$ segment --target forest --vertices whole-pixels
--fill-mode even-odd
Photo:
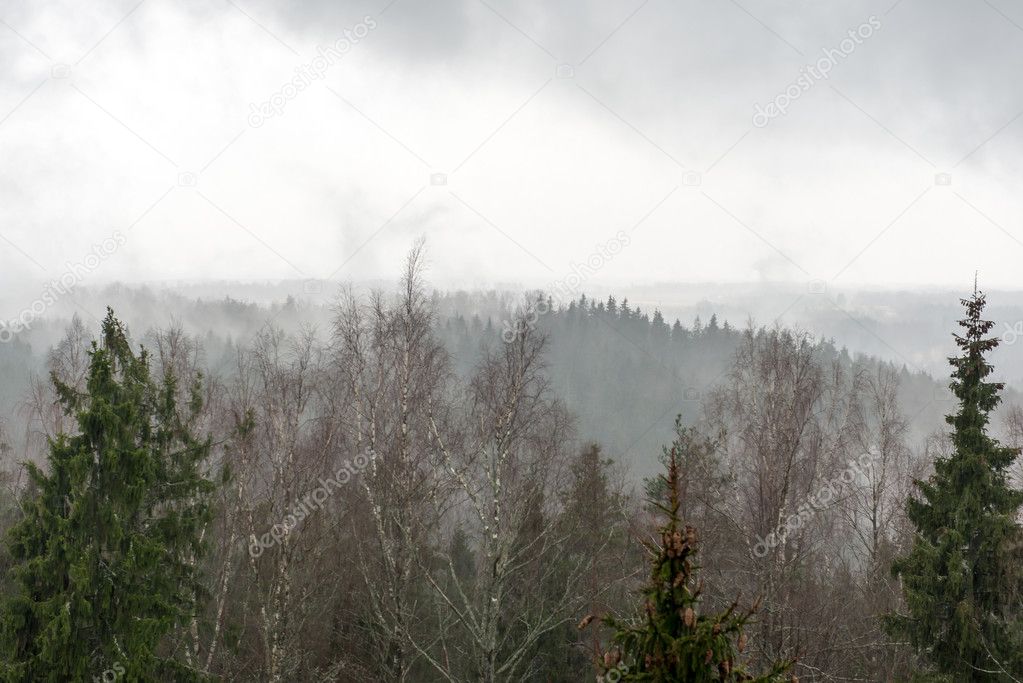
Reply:
[[[808,681],[1019,681],[1023,676],[1022,408],[993,374],[989,355],[999,343],[980,291],[965,295],[947,381],[844,349],[801,330],[696,320],[689,325],[632,308],[625,299],[556,301],[544,292],[530,292],[516,304],[433,292],[425,278],[423,251],[410,252],[397,288],[340,291],[320,325],[296,322],[292,302],[267,314],[251,334],[189,332],[182,323],[135,331],[110,308],[102,321],[70,320],[36,372],[30,346],[17,340],[1,349],[7,396],[18,395],[3,424],[0,502],[0,680],[11,681]]]

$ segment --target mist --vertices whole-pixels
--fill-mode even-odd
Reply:
[[[0,681],[213,681],[1016,681],[1023,677],[1023,359],[1022,96],[1011,85],[1023,67],[1023,10],[1003,0],[855,0],[837,5],[803,2],[413,0],[0,2],[0,649]]]

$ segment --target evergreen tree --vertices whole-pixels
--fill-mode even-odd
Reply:
[[[670,329],[666,323],[661,312],[655,308],[652,320],[651,333],[655,339],[661,340],[667,338],[670,333]]]
[[[975,290],[971,298],[962,300],[967,316],[959,322],[965,333],[953,335],[963,354],[949,359],[953,368],[951,388],[959,401],[958,411],[945,419],[954,428],[951,435],[952,455],[936,460],[932,477],[917,484],[921,497],[907,501],[907,513],[916,530],[912,550],[893,564],[893,574],[901,578],[908,614],[890,617],[889,625],[895,633],[908,637],[912,645],[934,665],[937,680],[1005,681],[1023,675],[1023,642],[1020,630],[1020,615],[1011,606],[1019,584],[1019,526],[1016,522],[1023,495],[1010,487],[1006,473],[1019,451],[1001,446],[986,433],[990,414],[999,402],[1002,383],[985,381],[993,369],[984,356],[998,345],[998,338],[985,337],[994,323],[981,318],[986,298]]]
[[[660,544],[646,544],[652,556],[651,578],[641,591],[644,598],[644,617],[632,623],[624,623],[613,617],[605,617],[604,623],[615,630],[610,647],[596,663],[603,682],[638,681],[656,683],[696,683],[750,681],[769,683],[782,680],[789,663],[778,663],[768,672],[758,676],[748,673],[738,660],[746,645],[745,628],[758,606],[741,610],[736,602],[722,613],[701,614],[699,603],[703,584],[696,581],[696,569],[692,561],[696,552],[697,534],[694,527],[683,524],[680,514],[680,500],[682,445],[677,440],[667,452],[667,475],[660,475],[660,485],[647,487],[660,493],[649,502],[665,519],[659,530]]]
[[[689,338],[689,332],[681,323],[677,318],[672,326],[671,337],[672,342],[682,346]]]
[[[151,379],[149,355],[132,353],[124,328],[110,310],[103,324],[102,345],[93,343],[85,392],[80,392],[53,377],[58,397],[67,414],[77,419],[77,434],[61,434],[50,443],[47,472],[28,464],[31,486],[25,502],[25,518],[11,531],[9,545],[15,564],[12,574],[17,591],[3,603],[0,675],[7,681],[89,681],[115,673],[126,681],[200,680],[201,676],[175,659],[167,635],[194,619],[202,592],[197,576],[201,529],[210,520],[209,497],[214,485],[200,474],[200,464],[209,454],[211,442],[194,437],[191,423],[202,406],[198,386],[192,387],[190,403],[183,412],[179,407],[177,382],[169,371],[160,383]]]
[[[559,536],[563,537],[569,561],[564,570],[557,572],[555,582],[563,585],[567,578],[566,571],[574,566],[584,566],[587,558],[593,560],[583,575],[578,589],[586,601],[584,612],[601,613],[612,610],[626,600],[624,579],[629,572],[634,560],[639,560],[627,537],[627,498],[613,478],[614,461],[604,457],[599,444],[589,443],[584,446],[570,465],[570,480],[561,497],[561,510],[558,522]],[[546,680],[583,680],[581,672],[590,672],[592,652],[574,623],[566,623],[555,632],[564,668],[548,672]]]

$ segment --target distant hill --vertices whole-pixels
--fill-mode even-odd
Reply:
[[[724,378],[746,322],[768,326],[779,324],[813,332],[821,359],[872,366],[888,362],[901,373],[902,405],[916,440],[945,427],[942,417],[950,406],[944,358],[952,351],[951,334],[960,311],[956,293],[861,293],[832,298],[826,292],[796,294],[782,286],[754,289],[737,286],[723,286],[714,301],[696,296],[695,286],[677,287],[673,298],[658,290],[641,290],[644,299],[666,299],[665,312],[637,307],[627,299],[576,299],[537,317],[536,325],[550,336],[548,364],[553,388],[576,415],[579,437],[599,441],[637,475],[649,474],[679,412],[687,422],[699,419],[705,393]],[[106,306],[110,304],[142,342],[148,329],[176,324],[202,338],[206,364],[215,372],[229,372],[237,345],[245,345],[268,320],[290,331],[308,325],[327,335],[336,284],[280,283],[269,285],[234,283],[230,297],[213,298],[214,286],[182,289],[116,286],[97,291],[83,289],[9,343],[0,344],[0,412],[15,443],[21,419],[18,413],[33,374],[45,376],[46,352],[60,339],[72,313],[79,315],[88,328],[94,331]],[[509,334],[512,310],[524,300],[520,293],[493,291],[435,293],[437,330],[450,352],[455,371],[467,373],[485,345],[501,344],[502,334]],[[1010,344],[993,355],[998,376],[1010,381],[1023,375],[1023,354]],[[991,311],[1001,331],[1012,316],[1023,318],[1019,295],[991,296]],[[778,307],[782,301],[796,301],[778,321],[756,313]],[[1005,393],[1006,404],[1019,403],[1019,394],[1011,388]]]
[[[603,443],[609,453],[628,465],[636,477],[653,474],[662,445],[670,441],[671,427],[677,413],[690,423],[700,419],[706,393],[725,379],[743,332],[727,323],[719,325],[716,315],[684,325],[679,321],[668,322],[657,310],[651,313],[632,308],[626,300],[595,301],[584,298],[537,317],[536,324],[549,338],[549,371],[553,387],[577,416],[579,436]],[[912,442],[922,443],[927,436],[945,427],[943,416],[952,404],[945,380],[864,354],[853,354],[829,341],[816,341],[815,352],[823,363],[837,362],[847,370],[856,362],[874,372],[879,364],[891,365],[900,373],[900,404],[909,422]],[[454,310],[468,306],[467,300],[450,302],[450,313],[439,323],[439,331],[456,359],[458,369],[466,373],[484,345],[501,343],[502,334],[515,333],[509,316],[474,314],[468,318]],[[1013,392],[1008,392],[1007,402],[1019,397]]]

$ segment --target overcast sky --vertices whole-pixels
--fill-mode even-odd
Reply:
[[[887,0],[881,2],[636,0],[615,2],[479,0],[397,0],[272,3],[265,0],[149,0],[66,2],[0,0],[0,277],[5,288],[57,278],[109,237],[123,235],[76,277],[86,282],[194,279],[371,278],[395,276],[398,260],[417,236],[427,236],[433,281],[441,285],[516,282],[535,287],[564,278],[587,259],[600,266],[584,276],[592,283],[675,281],[822,281],[835,288],[860,285],[966,285],[978,268],[987,287],[1019,287],[1023,257],[1023,90],[1023,8],[1006,0]],[[592,258],[610,243],[617,254]]]

